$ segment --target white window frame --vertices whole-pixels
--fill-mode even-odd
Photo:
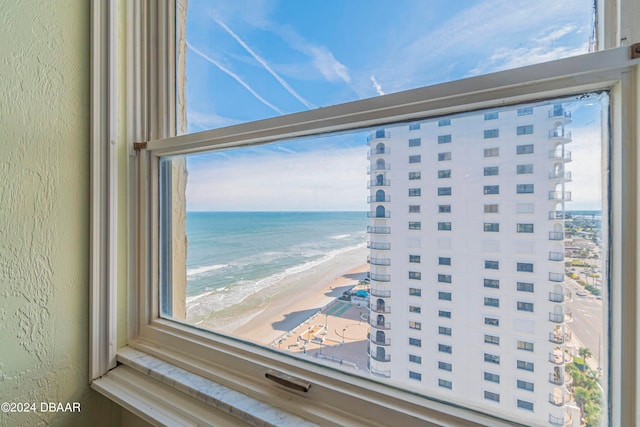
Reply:
[[[175,31],[175,0],[128,2],[126,32],[115,1],[92,0],[92,99],[91,162],[92,166],[91,255],[91,341],[90,376],[93,388],[150,421],[160,423],[183,418],[206,420],[226,415],[206,414],[212,403],[186,409],[175,403],[186,397],[176,389],[174,378],[156,379],[141,373],[139,355],[151,357],[201,380],[221,385],[284,411],[318,423],[344,425],[383,423],[409,426],[429,424],[509,425],[509,421],[414,394],[342,372],[329,370],[227,337],[212,334],[158,317],[158,233],[158,161],[161,156],[193,153],[213,147],[222,148],[407,121],[562,96],[594,90],[611,91],[610,180],[610,355],[609,362],[610,424],[615,425],[637,425],[640,420],[638,398],[640,365],[639,348],[638,236],[638,190],[640,70],[627,44],[640,39],[637,23],[640,7],[635,1],[599,2],[603,24],[598,27],[600,47],[621,47],[572,58],[477,77],[205,132],[176,137],[176,114],[184,108],[184,101],[176,98]],[[268,370],[276,370],[312,383],[309,393],[290,391],[264,378]],[[118,272],[127,270],[129,286],[123,298],[118,299]],[[129,265],[117,265],[117,250],[124,243],[129,252]],[[132,159],[129,164],[118,163],[117,149],[125,145]],[[126,81],[126,114],[118,101]],[[119,215],[118,203],[126,203],[127,219]],[[127,33],[128,43],[123,50],[119,35]],[[126,72],[118,67],[118,60],[125,58]],[[134,151],[134,142],[142,142],[145,149]],[[126,136],[119,125],[126,115]],[[144,387],[152,384],[156,388],[152,396]],[[130,183],[127,191],[122,190],[122,178]],[[189,398],[190,404],[207,400]]]

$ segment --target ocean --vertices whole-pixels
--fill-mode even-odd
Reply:
[[[187,265],[187,306],[192,305],[198,298],[207,295],[209,309],[214,310],[230,306],[241,301],[249,295],[276,283],[283,278],[313,267],[353,248],[364,246],[367,240],[366,227],[368,223],[365,212],[188,212],[186,225],[188,242]],[[220,298],[210,298],[218,293]]]

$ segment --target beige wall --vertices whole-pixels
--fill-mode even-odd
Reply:
[[[119,408],[88,387],[89,192],[89,93],[90,71],[89,52],[90,30],[89,2],[84,0],[32,0],[28,1],[0,0],[0,153],[0,402],[81,402],[81,414],[40,413],[30,414],[0,413],[0,426],[68,425],[115,426],[121,424],[122,413]]]

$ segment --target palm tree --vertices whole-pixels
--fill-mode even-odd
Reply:
[[[586,361],[590,357],[592,357],[592,353],[591,352],[588,348],[583,347],[579,349],[578,354]]]

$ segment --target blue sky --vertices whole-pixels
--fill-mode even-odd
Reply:
[[[387,0],[280,0],[189,0],[187,21],[187,104],[188,132],[195,132],[351,101],[519,66],[581,54],[588,52],[592,23],[592,2],[588,0],[517,2],[510,0],[461,1]],[[336,176],[335,187],[325,190],[343,198],[334,202],[347,210],[358,209],[351,201],[366,198],[366,147],[360,134],[324,140],[323,145],[304,141],[283,146],[257,147],[249,150],[204,156],[189,162],[190,176],[205,179],[209,170],[222,159],[233,160],[228,166],[243,167],[263,156],[261,164],[273,161],[273,166],[262,171],[264,181],[274,182],[282,164],[274,153],[287,152],[299,162],[310,161],[320,151],[324,162],[339,164],[343,161],[364,171],[362,179],[346,182],[350,174]],[[189,209],[214,210],[235,202],[238,210],[259,210],[261,205],[240,196],[247,190],[227,181],[215,195],[194,188],[190,179]],[[296,181],[290,179],[280,188],[284,195],[288,190],[293,198],[304,191]],[[301,197],[297,207],[312,210],[318,208]],[[218,168],[217,182],[221,184],[223,177]]]

